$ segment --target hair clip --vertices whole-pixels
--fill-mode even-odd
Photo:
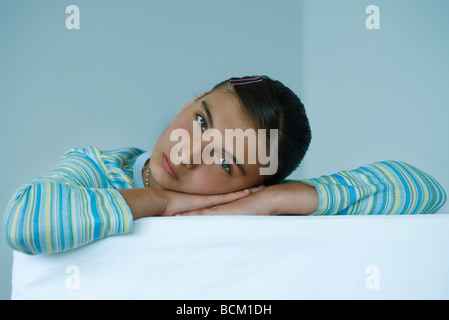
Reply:
[[[233,86],[237,85],[241,85],[254,83],[261,82],[263,79],[259,77],[254,77],[252,78],[234,79],[229,80],[229,81]]]

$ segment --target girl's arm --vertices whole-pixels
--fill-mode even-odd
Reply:
[[[260,188],[255,188],[237,191],[225,194],[211,195],[197,195],[177,192],[154,188],[146,189],[123,189],[119,191],[129,207],[134,220],[145,217],[160,216],[171,216],[194,210],[208,208],[238,200],[255,192]]]
[[[36,179],[18,189],[12,198],[5,212],[4,227],[7,242],[13,249],[31,254],[59,252],[78,247],[109,235],[129,233],[133,228],[131,211],[116,187],[132,187],[132,179],[126,171],[121,168],[127,166],[126,160],[134,158],[140,152],[136,149],[123,149],[119,151],[110,153],[102,153],[96,148],[90,147],[82,149],[74,149],[65,154],[59,165],[47,175]]]
[[[166,215],[172,215],[186,211],[218,205],[250,195],[251,189],[222,195],[206,196],[184,194],[158,189],[135,189],[132,176],[132,168],[135,159],[141,151],[137,149],[121,149],[102,153],[95,147],[81,149],[73,149],[66,154],[59,165],[47,175],[19,188],[11,200],[6,210],[4,224],[6,240],[13,249],[31,254],[60,252],[79,247],[110,235],[125,234],[133,230],[133,220],[143,217]]]
[[[428,214],[436,212],[446,201],[446,193],[439,183],[430,175],[415,167],[401,161],[383,161],[361,167],[351,171],[343,171],[335,174],[314,179],[303,180],[303,182],[315,187],[319,195],[320,201],[318,210],[312,214],[317,215],[353,215],[357,214],[374,215],[390,214],[397,215],[420,214]]]
[[[351,171],[342,171],[333,175],[270,186],[247,197],[232,203],[205,210],[195,210],[184,215],[209,214],[260,214],[264,215],[277,214],[316,215],[342,215],[423,214],[436,212],[446,201],[446,193],[435,179],[421,170],[403,162],[395,161],[384,161],[361,167]]]

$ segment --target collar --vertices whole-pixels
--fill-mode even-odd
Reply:
[[[151,156],[151,152],[145,152],[140,155],[136,160],[133,169],[133,173],[134,183],[136,188],[145,188],[142,175],[142,171],[144,167],[146,162]]]

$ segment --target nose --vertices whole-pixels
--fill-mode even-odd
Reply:
[[[189,155],[186,155],[188,161],[183,162],[186,168],[191,169],[192,169],[199,165],[202,161],[201,157],[202,153],[202,143],[195,140],[192,140],[190,146]]]

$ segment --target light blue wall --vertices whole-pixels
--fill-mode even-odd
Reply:
[[[446,123],[449,119],[448,102],[449,48],[447,40],[449,21],[445,19],[449,6],[446,0],[399,0],[391,1],[317,0],[267,1],[256,0],[100,1],[29,1],[9,0],[0,2],[0,145],[3,151],[1,161],[0,208],[4,208],[16,187],[52,169],[65,151],[75,146],[96,145],[104,149],[128,146],[151,148],[161,131],[183,104],[221,80],[234,75],[266,74],[282,81],[300,95],[306,105],[312,126],[313,136],[312,145],[303,165],[292,177],[298,178],[317,176],[379,160],[394,159],[407,161],[434,175],[449,191],[449,174],[445,166],[449,155],[446,139],[449,135]],[[2,240],[0,244],[0,298],[8,299],[10,290],[11,252]],[[65,7],[71,4],[79,5],[81,13],[81,30],[67,30]],[[367,30],[365,9],[371,3],[380,7],[381,30]]]
[[[305,30],[301,43],[305,49],[301,63],[306,67],[303,77],[303,95],[312,124],[313,142],[306,162],[307,174],[314,176],[333,172],[380,160],[402,160],[414,165],[433,175],[449,192],[449,171],[447,167],[449,156],[449,43],[448,39],[449,29],[449,1],[443,0],[372,0],[338,0],[305,0],[302,8]],[[368,30],[365,25],[367,5],[377,5],[380,11],[380,30]]]

